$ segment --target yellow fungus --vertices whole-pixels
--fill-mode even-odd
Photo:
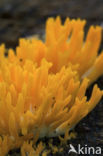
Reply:
[[[102,29],[98,26],[91,26],[88,32],[86,39],[84,41],[84,28],[86,21],[78,19],[76,20],[71,20],[67,18],[63,25],[59,16],[56,19],[52,18],[47,19],[46,28],[45,42],[35,38],[25,39],[20,39],[19,45],[17,46],[15,54],[12,49],[8,49],[8,57],[5,57],[5,46],[3,45],[0,46],[0,156],[4,156],[11,150],[17,148],[21,148],[21,154],[25,156],[27,151],[30,156],[34,155],[38,155],[43,150],[43,146],[41,144],[35,149],[33,146],[38,139],[38,138],[48,136],[46,137],[58,136],[64,133],[66,139],[70,138],[67,133],[84,117],[94,108],[101,98],[103,94],[103,91],[100,90],[97,85],[94,86],[92,94],[90,99],[88,102],[85,94],[86,90],[90,84],[96,80],[103,72],[103,51],[98,57],[98,50],[100,45],[101,39],[101,33]],[[58,150],[55,146],[54,153]],[[31,138],[33,142],[30,143]],[[46,153],[44,150],[44,156]]]

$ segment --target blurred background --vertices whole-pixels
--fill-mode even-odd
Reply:
[[[18,42],[18,38],[30,36],[34,34],[38,34],[42,35],[44,32],[45,25],[44,25],[47,18],[51,16],[55,17],[58,15],[60,15],[63,21],[68,15],[71,18],[78,18],[87,19],[88,25],[87,23],[87,27],[92,24],[102,24],[103,26],[103,0],[50,0],[4,0],[0,0],[0,43],[5,42],[5,43],[7,47],[14,47],[16,46]]]
[[[87,24],[85,30],[87,31],[88,27],[91,25],[101,25],[103,28],[103,0],[50,0],[0,0],[0,44],[5,43],[7,48],[11,48],[9,47],[15,48],[18,43],[18,39],[21,37],[26,37],[31,36],[35,34],[37,34],[41,36],[45,33],[45,22],[48,17],[55,17],[59,15],[60,15],[63,21],[64,21],[67,16],[71,18],[78,18],[85,19],[87,20]],[[78,134],[76,139],[71,140],[68,145],[64,145],[62,155],[67,155],[70,142],[75,146],[77,146],[77,144],[81,144],[81,146],[87,145],[92,147],[99,146],[103,149],[103,98],[100,102],[92,112],[76,126],[75,130]],[[103,89],[103,77],[100,77],[96,82],[99,86],[99,87]],[[12,151],[8,154],[15,156],[18,152],[18,156],[20,152],[19,150],[14,150],[16,151]],[[92,86],[90,86],[90,87],[87,91],[88,98],[90,96],[92,88]],[[58,138],[54,138],[54,144],[58,146]],[[61,156],[60,152],[59,154],[55,155]],[[103,48],[103,44],[101,44],[102,46],[102,50]]]

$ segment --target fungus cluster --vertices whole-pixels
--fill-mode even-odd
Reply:
[[[11,149],[21,148],[21,152],[23,156],[27,153],[32,156],[35,151],[29,143],[30,139],[34,145],[38,139],[42,137],[51,137],[58,136],[64,133],[67,137],[68,132],[83,118],[93,109],[100,100],[103,94],[103,90],[102,92],[95,84],[89,101],[85,95],[86,90],[90,84],[96,80],[99,76],[103,74],[103,51],[98,55],[99,46],[101,41],[102,31],[101,27],[97,26],[96,27],[92,26],[90,27],[85,40],[84,39],[84,28],[86,21],[78,19],[76,20],[70,20],[68,17],[65,21],[63,25],[59,16],[55,19],[50,17],[47,21],[46,26],[45,42],[36,38],[28,39],[20,39],[19,45],[17,46],[15,51],[12,49],[8,49],[8,57],[5,57],[5,51],[6,49],[4,45],[0,45],[0,156],[5,156]],[[40,145],[37,152],[42,149],[42,145]]]

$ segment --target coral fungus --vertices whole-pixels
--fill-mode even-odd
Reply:
[[[8,50],[8,57],[5,57],[5,46],[1,44],[0,51],[0,156],[7,154],[10,150],[21,147],[21,151],[22,155],[25,155],[25,148],[29,153],[38,152],[39,151],[34,151],[32,147],[29,143],[30,140],[32,140],[34,144],[40,137],[48,136],[46,137],[57,136],[63,134],[70,131],[74,126],[94,108],[101,98],[103,94],[103,91],[100,90],[97,85],[94,86],[91,97],[88,101],[85,95],[86,90],[88,86],[98,78],[103,72],[102,67],[103,69],[103,52],[98,56],[98,51],[101,40],[101,27],[97,26],[91,26],[88,33],[86,38],[84,42],[84,26],[87,21],[78,19],[76,20],[71,20],[67,18],[63,26],[60,17],[55,18],[57,19],[49,18],[46,24],[46,29],[45,42],[35,38],[30,39],[20,39],[20,43],[16,49],[16,53],[11,49]],[[38,150],[42,149],[42,145],[38,146]]]

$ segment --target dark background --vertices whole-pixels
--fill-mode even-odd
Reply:
[[[47,18],[51,16],[55,17],[58,15],[60,15],[63,21],[64,21],[67,16],[71,18],[76,18],[87,19],[87,25],[85,30],[87,30],[90,25],[95,25],[97,24],[103,26],[103,0],[50,0],[0,0],[0,43],[5,43],[7,48],[11,47],[15,48],[18,43],[18,39],[21,37],[27,37],[35,34],[39,34],[41,36],[44,34],[45,30],[45,22]],[[77,138],[68,142],[68,145],[64,145],[63,148],[64,149],[62,153],[57,153],[54,155],[59,156],[66,156],[68,155],[69,143],[72,143],[76,148],[78,144],[80,144],[84,147],[87,143],[88,146],[92,146],[94,147],[99,146],[103,149],[103,98],[100,102],[92,112],[76,126],[75,130],[78,134]],[[98,84],[101,89],[103,89],[103,77],[100,77],[97,81]],[[11,152],[10,151],[10,155],[19,155],[19,150],[15,150]],[[58,138],[54,138],[54,144],[58,146],[59,144]],[[92,86],[88,89],[87,93],[88,97],[90,96],[92,88]],[[44,138],[44,142],[47,142],[47,138],[46,141]],[[103,44],[101,44],[101,49],[103,46]],[[53,155],[51,151],[51,153],[49,156]],[[102,154],[103,156],[103,152],[102,150]]]

